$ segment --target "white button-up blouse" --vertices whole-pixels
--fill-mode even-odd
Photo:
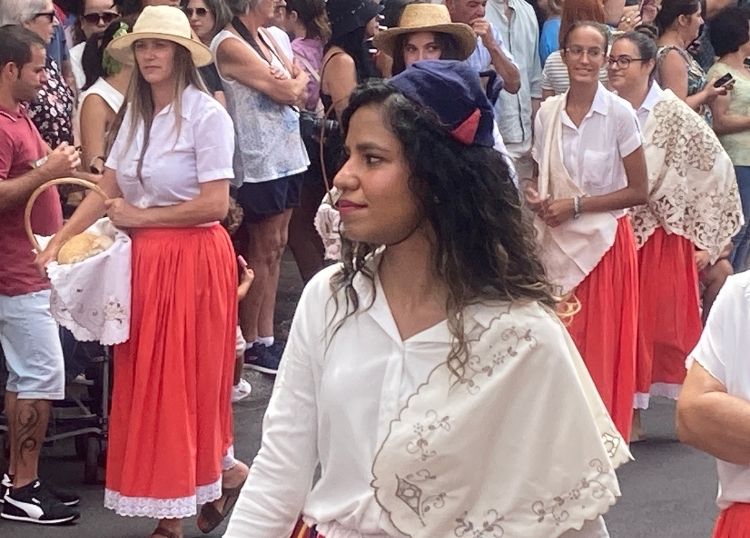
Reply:
[[[138,178],[137,169],[144,142],[144,130],[141,124],[131,142],[130,137],[130,127],[132,119],[132,109],[127,111],[106,163],[106,167],[115,171],[118,185],[126,202],[141,208],[173,205],[196,198],[200,190],[199,183],[233,178],[234,130],[231,118],[221,105],[211,96],[192,86],[187,86],[183,92],[179,120],[172,104],[159,111],[153,119],[150,134],[150,141],[143,160],[142,177]]]
[[[225,538],[287,538],[300,514],[326,538],[373,538],[402,537],[377,503],[371,485],[373,478],[372,466],[378,449],[387,435],[391,423],[435,367],[446,359],[451,346],[451,336],[445,320],[403,341],[400,335],[379,282],[376,277],[374,301],[370,286],[359,276],[355,281],[361,308],[335,331],[326,321],[333,318],[335,309],[329,279],[341,266],[332,266],[320,272],[306,287],[300,300],[263,425],[262,446],[251,467],[248,479],[235,508]],[[571,531],[564,536],[596,538],[609,536],[600,518],[586,523],[582,531]],[[489,308],[479,306],[466,308],[468,328],[480,329]],[[313,486],[313,477],[318,463],[322,469],[320,478]],[[346,305],[339,304],[338,320]]]

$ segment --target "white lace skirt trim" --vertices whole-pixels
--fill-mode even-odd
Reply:
[[[653,383],[650,389],[650,393],[635,393],[634,397],[633,408],[636,409],[649,409],[650,398],[655,397],[665,397],[673,400],[677,400],[682,386],[681,384],[663,383]]]
[[[139,517],[145,517],[157,519],[180,519],[197,515],[197,506],[213,501],[221,497],[221,478],[214,483],[197,487],[194,495],[179,498],[163,499],[144,497],[135,497],[125,496],[116,491],[109,489],[105,489],[105,497],[104,504],[106,508],[113,510],[120,516]]]
[[[677,400],[683,384],[669,383],[655,383],[652,384],[650,393],[652,397],[665,397],[673,400]]]

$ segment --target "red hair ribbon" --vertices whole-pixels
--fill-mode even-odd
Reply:
[[[478,107],[470,116],[454,129],[450,132],[453,138],[466,145],[470,145],[474,142],[475,136],[478,130],[481,113]]]

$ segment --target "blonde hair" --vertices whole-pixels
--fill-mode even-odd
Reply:
[[[119,112],[112,130],[113,134],[108,145],[111,150],[111,143],[117,138],[126,111],[131,110],[131,119],[127,141],[127,147],[132,144],[139,129],[142,125],[144,133],[144,141],[137,167],[137,177],[141,179],[143,160],[150,141],[150,132],[155,111],[150,85],[142,76],[140,69],[136,66],[131,77],[126,96],[126,102]],[[175,43],[174,63],[172,76],[173,86],[173,107],[172,111],[176,119],[175,142],[178,138],[182,125],[182,94],[187,87],[191,85],[204,92],[209,93],[189,51],[184,47]]]

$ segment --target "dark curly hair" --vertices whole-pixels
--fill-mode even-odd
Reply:
[[[709,35],[710,41],[717,56],[721,57],[731,53],[737,52],[739,48],[750,40],[748,29],[748,21],[750,18],[750,10],[746,7],[728,7],[718,12],[710,21]]]
[[[359,86],[353,93],[342,117],[344,133],[348,132],[352,116],[359,108],[369,105],[380,105],[385,124],[405,148],[405,156],[410,172],[409,187],[434,234],[434,256],[432,263],[435,273],[444,281],[448,291],[446,309],[453,343],[447,365],[458,378],[462,376],[468,356],[463,314],[466,306],[488,300],[535,301],[554,309],[559,301],[545,276],[543,266],[536,254],[537,247],[531,211],[523,207],[506,162],[500,153],[489,147],[467,146],[455,140],[433,112],[409,99],[386,81],[370,81]],[[353,242],[343,237],[342,252],[343,268],[332,277],[331,285],[337,313],[340,307],[337,298],[337,291],[345,290],[345,315],[334,328],[334,332],[362,306],[353,284],[356,275],[361,274],[373,282],[374,272],[368,261],[380,245]]]

